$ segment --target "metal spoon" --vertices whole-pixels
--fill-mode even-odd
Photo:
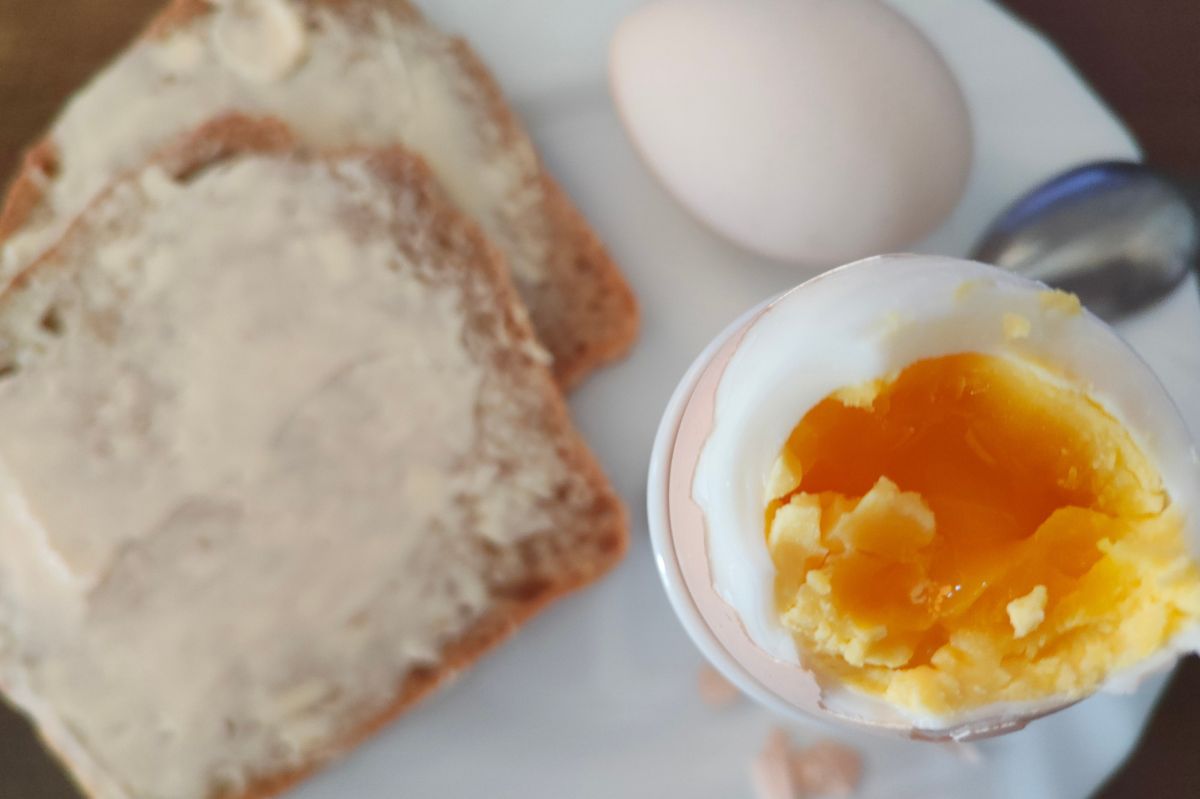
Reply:
[[[1023,273],[1056,287],[1076,293],[1091,311],[1111,322],[1168,294],[1200,261],[1200,216],[1187,188],[1143,164],[1113,161],[1087,164],[1058,175],[1024,195],[999,216],[972,251],[972,258]]]

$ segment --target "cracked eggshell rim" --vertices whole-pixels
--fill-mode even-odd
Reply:
[[[1026,354],[1063,367],[1126,426],[1159,469],[1176,505],[1182,509],[1192,554],[1200,553],[1196,495],[1200,482],[1200,463],[1179,412],[1147,365],[1105,324],[1088,313],[1054,319],[1039,306],[1043,285],[983,264],[933,256],[897,255],[871,258],[828,272],[748,311],[717,337],[693,363],[669,402],[654,444],[648,486],[650,531],[659,573],[675,611],[695,643],[714,665],[749,696],[786,716],[825,719],[922,738],[967,740],[1008,732],[1072,703],[1070,699],[999,703],[948,717],[915,714],[821,678],[803,666],[791,636],[779,623],[771,591],[774,575],[761,527],[762,492],[767,474],[790,430],[811,406],[836,388],[875,379],[919,359],[969,350],[1005,355]],[[1189,628],[1160,653],[1112,677],[1103,690],[1130,691],[1144,676],[1170,666],[1181,651],[1200,649],[1200,628]],[[1005,312],[1020,312],[1035,323],[1030,338],[1016,343],[1003,338],[1001,319]]]

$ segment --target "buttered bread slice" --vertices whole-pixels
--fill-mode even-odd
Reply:
[[[307,145],[322,148],[402,144],[426,159],[457,206],[469,214],[503,253],[543,344],[554,357],[553,368],[562,386],[572,385],[597,365],[626,352],[637,330],[637,308],[626,282],[584,220],[542,166],[530,140],[482,64],[464,42],[434,29],[406,0],[173,0],[144,35],[69,102],[43,142],[31,151],[11,191],[0,225],[0,280],[22,269],[55,241],[65,227],[106,184],[125,171],[135,168],[178,135],[216,116],[235,112],[276,117],[286,122]]]
[[[0,681],[94,799],[201,799],[271,795],[355,742],[500,640],[545,603],[610,569],[626,547],[625,513],[571,423],[517,296],[478,229],[453,209],[422,162],[399,148],[317,155],[299,149],[278,123],[223,119],[102,193],[54,249],[15,280],[0,300]]]

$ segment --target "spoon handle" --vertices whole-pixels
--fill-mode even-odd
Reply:
[[[1193,217],[1197,221],[1193,226],[1193,231],[1200,231],[1200,182],[1189,179],[1177,178],[1172,181],[1176,188],[1185,199],[1190,207]],[[1191,270],[1200,276],[1200,258],[1192,261]]]
[[[1187,200],[1198,220],[1200,220],[1200,183],[1190,180],[1179,179],[1174,181],[1175,186],[1185,198]]]

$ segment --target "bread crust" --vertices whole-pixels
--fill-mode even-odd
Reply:
[[[576,433],[557,443],[572,471],[582,476],[597,497],[590,512],[596,523],[589,530],[585,555],[549,580],[543,574],[525,584],[494,587],[493,607],[464,633],[444,646],[437,666],[413,669],[398,684],[393,699],[309,763],[286,772],[254,776],[244,791],[215,793],[210,799],[268,799],[296,785],[342,754],[348,752],[513,635],[529,619],[560,597],[595,581],[618,563],[628,548],[628,515],[591,452]],[[441,191],[422,158],[397,146],[379,150],[355,148],[333,153],[308,152],[280,120],[254,118],[236,114],[211,121],[157,154],[151,161],[179,179],[228,159],[255,154],[334,159],[340,157],[367,154],[367,164],[373,171],[395,181],[410,181],[414,172],[424,177],[422,201],[435,210],[435,227],[453,226],[467,238],[469,250],[481,254],[476,267],[485,275],[503,311],[503,323],[516,341],[534,338],[518,295],[498,254],[473,221],[464,217]],[[131,176],[125,176],[100,193],[54,246],[23,271],[0,294],[0,307],[43,269],[50,268],[78,227],[86,224],[89,211],[101,204]],[[549,370],[526,354],[524,368],[540,372],[538,388],[549,428],[573,431],[568,410]],[[519,546],[532,551],[554,532],[524,540]],[[54,750],[60,760],[70,766],[63,752]]]
[[[555,269],[571,274],[587,274],[604,286],[603,290],[590,294],[570,290],[565,280],[546,281],[528,301],[539,335],[554,357],[554,370],[560,385],[568,389],[576,385],[594,369],[625,354],[638,335],[639,311],[633,292],[601,242],[563,190],[551,176],[538,156],[544,212],[552,224],[551,250],[555,255]],[[465,40],[458,38],[453,41],[455,53],[463,68],[484,91],[488,105],[488,114],[508,137],[518,136],[521,124],[504,98],[499,85]],[[567,307],[559,324],[550,325],[537,309],[541,302]],[[607,335],[580,335],[583,326],[607,328]]]
[[[43,198],[42,183],[57,171],[57,150],[47,136],[26,151],[22,158],[21,163],[0,209],[0,244],[18,231],[28,220]]]
[[[528,288],[524,297],[542,344],[552,354],[555,378],[563,389],[573,388],[595,369],[626,354],[638,335],[640,313],[633,291],[597,236],[537,156],[543,215],[549,223],[549,249],[552,254],[551,277],[538,286]],[[44,195],[43,185],[54,176],[58,155],[51,130],[27,152],[0,210],[0,243],[17,232],[36,214]],[[464,40],[455,38],[450,42],[459,63],[486,98],[488,116],[495,122],[503,138],[510,141],[524,135],[521,124],[506,101],[496,81]],[[173,0],[146,25],[143,38],[164,38],[213,10],[208,0]],[[365,9],[385,4],[375,0],[303,0],[310,4],[336,8],[351,17]],[[420,20],[422,15],[405,0],[386,0],[386,8],[398,18]]]

